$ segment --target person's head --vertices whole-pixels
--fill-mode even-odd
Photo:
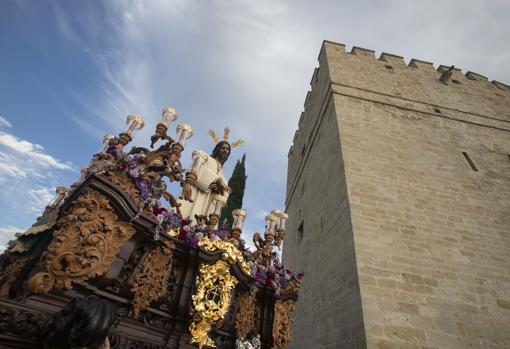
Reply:
[[[228,158],[230,154],[231,150],[231,148],[230,144],[226,141],[221,141],[216,144],[216,145],[212,152],[211,157],[215,158],[216,159],[223,165]]]
[[[94,299],[74,298],[68,303],[58,312],[54,314],[52,320],[47,323],[41,335],[41,340],[45,349],[59,349],[78,348],[97,349],[101,348],[115,320],[115,306],[109,301],[105,299]]]

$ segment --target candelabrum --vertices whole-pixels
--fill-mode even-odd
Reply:
[[[180,204],[171,194],[166,191],[166,184],[161,178],[166,177],[171,182],[176,181],[182,184],[184,180],[183,169],[180,160],[186,141],[194,134],[191,125],[181,124],[176,127],[176,140],[166,134],[171,123],[177,119],[177,112],[172,108],[164,108],[161,120],[157,125],[154,133],[151,137],[150,149],[160,140],[165,142],[153,151],[143,147],[134,147],[125,154],[124,149],[133,138],[133,133],[144,128],[144,121],[140,116],[129,115],[126,120],[126,125],[123,131],[116,137],[107,134],[103,139],[103,148],[100,153],[95,155],[92,164],[82,170],[82,178],[92,172],[98,174],[110,175],[121,166],[133,180],[136,184],[140,193],[147,200],[147,190],[163,196],[178,213]]]
[[[274,246],[280,249],[285,235],[285,226],[288,215],[278,210],[273,210],[270,214],[266,216],[266,225],[263,239],[258,232],[253,235],[253,240],[256,250],[253,255],[257,262],[268,267],[270,266],[273,256],[273,246]]]
[[[68,195],[70,191],[70,188],[65,187],[61,186],[57,186],[55,191],[57,195],[54,201],[50,204],[46,206],[45,210],[46,212],[51,211],[57,209]]]

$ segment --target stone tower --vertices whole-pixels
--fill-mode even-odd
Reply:
[[[376,60],[373,51],[356,47],[347,53],[343,44],[324,41],[319,57],[319,68],[315,69],[289,156],[286,206],[290,217],[283,258],[288,267],[306,272],[302,285],[302,298],[297,305],[291,349],[358,348],[510,348],[510,87],[477,74],[441,66],[436,70],[431,63],[413,59],[407,65],[402,57],[384,53]]]

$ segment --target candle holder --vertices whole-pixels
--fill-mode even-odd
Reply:
[[[138,116],[134,115],[128,115],[126,121],[126,127],[123,132],[122,131],[119,135],[119,144],[123,147],[127,145],[128,143],[132,141],[132,134],[134,131],[141,130],[144,126],[144,122],[142,118]]]
[[[219,218],[222,210],[226,203],[226,200],[224,196],[218,195],[214,195],[212,199],[209,211],[210,211],[209,218],[209,227],[211,230],[215,229],[217,225],[219,222]]]
[[[218,214],[210,213],[208,219],[208,229],[211,230],[217,229],[216,228],[219,222],[219,216]]]
[[[242,209],[236,209],[232,211],[233,218],[232,231],[232,236],[235,240],[239,241],[240,238],[242,233],[243,224],[245,219],[247,215],[246,211]]]
[[[192,165],[190,170],[188,171],[195,173],[197,176],[201,168],[208,160],[208,155],[204,152],[200,150],[197,150],[192,153]]]
[[[46,206],[45,211],[50,211],[55,209],[59,207],[67,196],[69,194],[70,190],[69,188],[62,186],[58,186],[55,191],[57,195],[54,201],[50,204]]]
[[[266,216],[266,233],[273,233],[274,231],[275,225],[278,218],[272,213],[276,210],[273,210],[270,214]]]
[[[167,140],[169,143],[173,143],[175,141],[171,137],[167,135],[167,132],[169,124],[177,119],[177,114],[174,108],[165,108],[162,113],[162,118],[161,122],[157,124],[155,134],[151,138],[151,142],[150,146],[152,149],[154,145],[158,140],[163,139]]]
[[[283,212],[279,211],[277,216],[278,220],[276,227],[275,246],[277,246],[280,250],[285,236],[285,228],[286,222],[288,218],[288,214]]]
[[[190,125],[186,124],[181,124],[176,127],[177,136],[177,144],[179,144],[183,147],[184,147],[186,140],[192,137],[193,133],[192,127]]]

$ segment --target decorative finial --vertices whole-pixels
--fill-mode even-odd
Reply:
[[[238,139],[240,140],[237,140],[232,143],[231,142],[231,147],[234,148],[238,147],[245,143],[244,140]]]
[[[235,141],[233,143],[229,143],[232,149],[240,146],[245,143],[244,142],[244,141],[240,139]],[[230,129],[227,127],[225,127],[224,132],[223,141],[229,142],[228,141],[230,134]],[[218,137],[212,129],[209,129],[209,134],[213,139],[215,142],[216,143],[220,142]]]
[[[230,132],[230,129],[227,127],[225,127],[224,130],[224,135],[223,140],[228,141]]]
[[[213,139],[217,144],[219,140],[214,131],[215,130],[209,129],[209,134]]]

